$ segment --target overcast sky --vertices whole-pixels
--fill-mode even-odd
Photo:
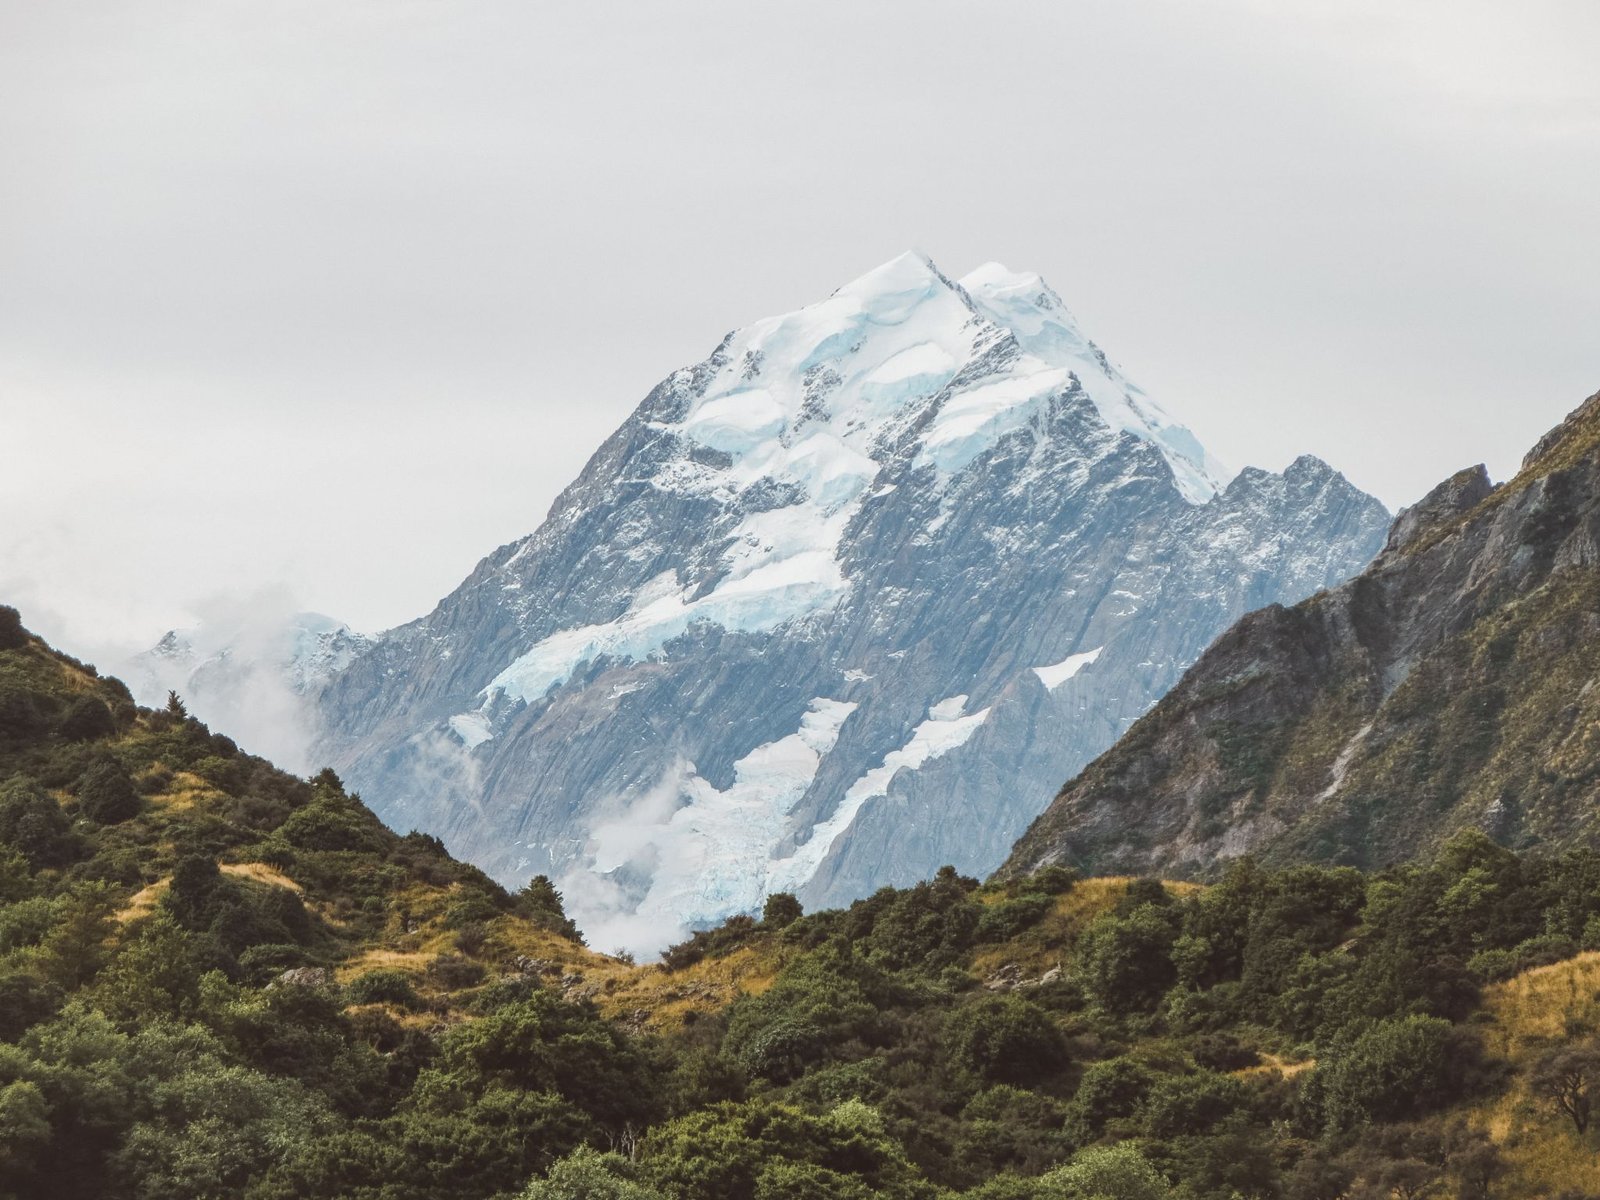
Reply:
[[[79,654],[145,644],[229,596],[314,608],[374,630],[423,614],[488,550],[534,529],[556,493],[662,375],[704,356],[729,328],[809,302],[905,248],[922,249],[952,275],[990,259],[1043,273],[1110,355],[1229,464],[1280,468],[1302,451],[1321,455],[1395,508],[1476,460],[1504,478],[1529,444],[1600,382],[1600,3],[1236,0],[555,3],[430,0],[0,2],[0,599]]]

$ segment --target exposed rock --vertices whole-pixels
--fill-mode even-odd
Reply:
[[[330,969],[322,967],[301,967],[288,969],[279,974],[275,982],[284,986],[310,988],[331,986],[334,982],[334,974]]]
[[[1069,863],[1088,871],[1204,875],[1245,852],[1276,862],[1309,859],[1376,867],[1414,856],[1463,826],[1476,826],[1515,848],[1587,845],[1600,833],[1600,640],[1600,401],[1597,395],[1540,442],[1517,477],[1491,493],[1481,467],[1459,473],[1398,519],[1386,552],[1357,579],[1291,608],[1274,605],[1248,615],[1218,640],[1176,687],[1113,748],[1071,781],[1021,840],[1000,874],[1007,877],[1051,863]]]

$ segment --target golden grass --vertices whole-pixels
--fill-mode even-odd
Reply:
[[[769,989],[793,952],[768,936],[724,956],[703,961],[671,973],[654,964],[632,968],[610,959],[612,966],[586,978],[597,979],[603,989],[595,999],[606,1016],[628,1018],[641,1011],[648,1014],[644,1024],[655,1030],[680,1027],[690,1015],[699,1016],[718,1011],[742,995],[758,995]]]
[[[1240,1077],[1259,1075],[1275,1074],[1283,1078],[1292,1078],[1316,1066],[1316,1060],[1310,1058],[1297,1061],[1289,1061],[1276,1054],[1262,1052],[1259,1056],[1261,1061],[1258,1065],[1231,1072]]]
[[[259,883],[286,888],[299,894],[303,889],[300,885],[281,871],[266,863],[254,862],[245,863],[225,863],[218,865],[221,873]]]
[[[335,970],[335,976],[340,983],[346,983],[358,976],[374,970],[396,970],[423,977],[429,964],[437,955],[424,951],[399,951],[383,948],[372,948],[342,962]]]
[[[115,914],[115,920],[120,924],[126,924],[149,915],[170,885],[170,879],[162,879],[145,887],[130,897],[126,905]]]
[[[1600,1157],[1549,1104],[1528,1093],[1525,1077],[1538,1053],[1551,1042],[1570,1036],[1570,1030],[1597,1028],[1596,992],[1600,987],[1600,952],[1587,952],[1567,961],[1536,968],[1485,989],[1482,1032],[1486,1049],[1493,1057],[1511,1062],[1519,1075],[1505,1094],[1467,1108],[1464,1114],[1472,1125],[1489,1133],[1500,1146],[1509,1168],[1507,1176],[1496,1192],[1503,1197],[1545,1197],[1567,1190],[1600,1193]]]
[[[213,787],[200,777],[190,772],[180,772],[175,774],[165,790],[149,797],[149,802],[156,807],[173,811],[188,811],[207,803],[227,799],[226,794]]]

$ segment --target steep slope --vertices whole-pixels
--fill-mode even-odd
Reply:
[[[1219,639],[1172,692],[1110,751],[1068,784],[1018,844],[1002,873],[1025,872],[1045,863],[1070,862],[1092,867],[1202,874],[1240,853],[1379,866],[1406,858],[1464,826],[1477,826],[1513,847],[1559,847],[1590,842],[1600,831],[1600,571],[1600,396],[1595,396],[1538,443],[1512,481],[1495,489],[1481,466],[1458,473],[1397,519],[1383,553],[1362,575],[1291,609],[1275,605],[1249,615]]]
[[[1064,777],[1110,743],[1233,618],[1266,602],[1299,598],[1344,579],[1377,551],[1388,514],[1320,461],[1302,458],[1281,475],[1249,470],[1228,483],[1194,438],[1117,372],[1040,279],[988,265],[956,284],[918,255],[892,261],[810,307],[731,333],[706,361],[669,376],[597,453],[536,533],[489,556],[430,616],[392,632],[335,679],[319,700],[326,735],[318,752],[380,801],[391,825],[429,830],[503,880],[555,873],[600,944],[651,948],[783,890],[835,904],[952,863],[967,871],[992,868]]]

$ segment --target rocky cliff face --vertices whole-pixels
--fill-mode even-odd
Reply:
[[[1478,826],[1513,847],[1562,847],[1600,834],[1600,397],[1596,395],[1533,448],[1515,479],[1495,489],[1481,467],[1459,472],[1397,518],[1382,555],[1358,578],[1291,608],[1274,605],[1245,617],[1211,647],[1178,686],[1113,748],[1067,785],[1017,845],[1004,874],[1065,861],[1093,869],[1195,875],[1248,851],[1277,862],[1300,858],[1374,866],[1413,856],[1463,826]]]
[[[953,863],[968,873],[991,870],[1065,777],[1110,743],[1244,610],[1308,595],[1357,571],[1380,547],[1388,514],[1322,462],[1304,457],[1279,476],[1250,469],[1228,482],[1197,441],[1111,366],[1040,279],[990,265],[955,283],[920,256],[903,256],[808,308],[732,333],[706,361],[669,376],[601,448],[535,534],[491,554],[430,616],[392,632],[337,677],[320,698],[324,755],[378,804],[389,823],[439,833],[456,851],[513,884],[535,872],[556,874],[596,944],[648,947],[792,889],[810,904],[839,903]]]

